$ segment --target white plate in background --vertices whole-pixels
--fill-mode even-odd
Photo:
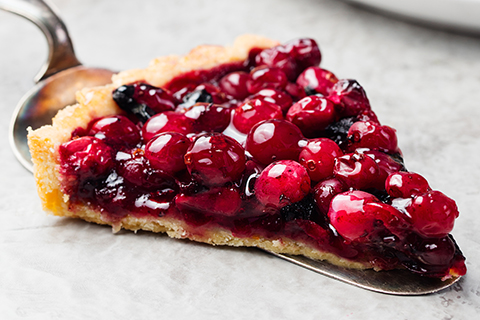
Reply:
[[[480,33],[480,0],[348,0],[349,2],[361,4],[393,13],[412,18],[439,26],[446,27],[461,31]]]

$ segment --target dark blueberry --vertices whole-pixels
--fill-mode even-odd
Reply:
[[[187,94],[183,99],[182,108],[187,108],[199,103],[203,102],[204,103],[214,103],[213,98],[211,94],[205,89],[200,89]]]
[[[124,85],[114,90],[112,95],[113,99],[121,109],[136,116],[143,124],[151,117],[156,114],[155,111],[146,105],[137,103],[133,97],[135,93],[135,87],[132,85]]]
[[[308,195],[302,200],[283,207],[280,210],[282,217],[285,221],[290,221],[296,219],[308,220],[313,221],[318,223],[322,221],[320,214],[312,196]]]
[[[340,147],[344,147],[346,143],[348,132],[350,128],[356,121],[355,117],[348,117],[342,119],[327,126],[325,130],[326,137],[327,137],[336,142]]]

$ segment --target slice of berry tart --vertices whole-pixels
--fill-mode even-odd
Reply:
[[[331,72],[319,67],[322,55],[313,39],[294,40],[282,45],[264,38],[249,35],[238,38],[232,47],[201,46],[182,57],[172,56],[156,59],[145,69],[122,72],[114,77],[111,85],[80,91],[77,95],[78,104],[61,110],[50,125],[28,133],[38,190],[45,210],[56,215],[79,218],[92,222],[111,225],[114,231],[124,229],[163,232],[174,238],[185,238],[215,245],[254,246],[280,253],[303,255],[351,268],[386,270],[402,268],[421,275],[445,279],[465,275],[465,259],[450,233],[459,214],[455,202],[439,191],[433,189],[421,175],[406,170],[394,129],[379,122],[362,87],[355,80],[339,79]]]

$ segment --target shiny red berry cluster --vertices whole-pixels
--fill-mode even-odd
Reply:
[[[418,174],[407,172],[403,164],[395,130],[379,122],[362,87],[355,80],[339,79],[331,72],[318,66],[321,61],[320,50],[313,39],[299,39],[265,50],[252,50],[248,63],[229,64],[210,70],[192,72],[174,79],[161,88],[141,82],[121,86],[113,92],[113,99],[126,114],[97,119],[70,141],[60,146],[61,169],[68,183],[64,188],[73,198],[96,205],[110,219],[120,218],[128,214],[161,216],[168,214],[179,216],[195,226],[213,223],[229,229],[237,236],[247,236],[257,232],[266,236],[283,235],[298,237],[348,258],[355,256],[378,263],[387,268],[400,264],[416,270],[425,269],[426,274],[437,275],[449,269],[461,256],[448,236],[458,212],[455,202],[440,192],[432,190],[425,179]],[[389,263],[376,257],[385,251],[392,251]],[[376,248],[360,254],[366,248]]]

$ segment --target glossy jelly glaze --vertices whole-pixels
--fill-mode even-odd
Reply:
[[[222,65],[208,70],[197,70],[179,76],[160,89],[142,81],[116,88],[112,97],[125,114],[93,120],[86,128],[76,128],[70,141],[61,145],[59,149],[63,189],[72,203],[86,204],[99,211],[106,222],[114,223],[128,215],[149,219],[167,217],[185,221],[191,232],[200,235],[220,227],[240,238],[251,237],[275,240],[288,238],[353,261],[367,262],[377,269],[405,268],[422,275],[444,278],[466,274],[464,257],[449,233],[458,214],[455,202],[440,192],[432,189],[422,176],[407,171],[404,165],[394,129],[380,124],[362,87],[355,80],[339,79],[331,72],[319,67],[322,55],[313,39],[299,39],[266,50],[252,49],[246,61]]]

